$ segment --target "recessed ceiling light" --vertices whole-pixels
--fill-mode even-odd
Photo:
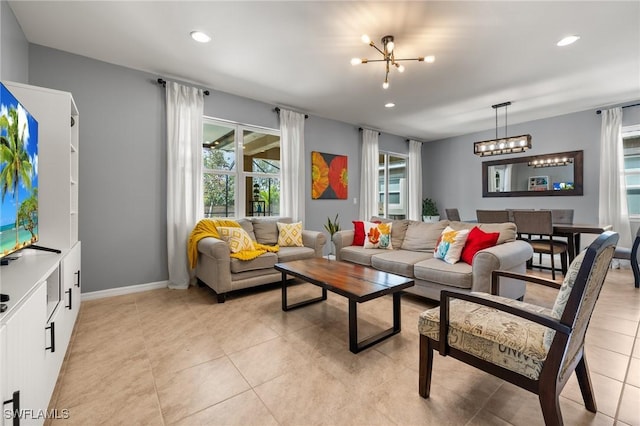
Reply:
[[[206,43],[210,41],[211,37],[205,33],[200,31],[192,31],[190,34],[193,39],[198,42],[202,43]]]
[[[395,103],[391,102],[389,102],[385,104],[386,109],[387,108],[391,108],[395,107]]]
[[[560,40],[557,44],[557,46],[561,47],[566,46],[572,44],[578,40],[580,39],[580,37],[576,35],[570,35],[572,36],[568,36]]]

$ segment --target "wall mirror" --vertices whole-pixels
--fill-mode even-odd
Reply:
[[[483,197],[510,197],[533,196],[572,196],[583,195],[583,150],[521,157],[482,162]]]

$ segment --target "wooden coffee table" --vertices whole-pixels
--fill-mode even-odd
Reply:
[[[321,258],[308,259],[275,264],[275,269],[282,273],[282,310],[287,311],[322,301],[327,299],[327,290],[346,297],[349,302],[349,348],[352,353],[357,353],[401,331],[401,312],[400,305],[402,290],[414,285],[414,280],[360,265]],[[393,294],[393,327],[359,342],[357,334],[357,304],[378,298],[388,294]],[[322,296],[290,305],[287,304],[287,275],[293,276],[322,288]]]

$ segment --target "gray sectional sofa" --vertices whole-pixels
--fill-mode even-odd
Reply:
[[[368,266],[387,272],[413,278],[416,285],[405,291],[434,300],[440,300],[440,291],[445,289],[463,292],[490,292],[491,272],[498,269],[521,273],[525,273],[527,260],[533,256],[532,248],[526,241],[516,240],[516,228],[514,223],[488,224],[481,224],[443,220],[435,223],[426,223],[408,220],[391,220],[373,217],[370,221],[392,222],[391,238],[393,249],[368,249],[358,246],[353,246],[354,230],[339,231],[332,237],[336,250],[336,259]],[[500,232],[497,245],[476,252],[471,265],[461,261],[452,265],[432,256],[438,239],[447,224],[456,230],[478,227],[485,232]],[[525,293],[525,284],[521,282],[502,278],[500,295],[516,299],[522,298]]]
[[[267,252],[252,260],[242,260],[231,258],[228,243],[220,239],[209,237],[201,239],[198,243],[198,259],[196,267],[196,276],[200,284],[205,284],[210,287],[216,292],[219,304],[224,302],[227,293],[236,290],[277,282],[281,280],[281,273],[274,269],[275,263],[322,256],[323,248],[326,243],[326,237],[322,232],[302,230],[302,238],[304,247],[280,247],[277,253]],[[275,245],[278,241],[278,233],[277,222],[286,223],[292,223],[291,217],[250,217],[236,220],[253,240],[265,245]]]

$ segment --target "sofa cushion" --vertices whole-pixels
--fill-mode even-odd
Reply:
[[[499,237],[499,232],[487,233],[476,226],[471,229],[461,255],[461,260],[471,265],[473,260],[473,258],[478,251],[487,248],[492,247],[496,244]]]
[[[255,233],[254,232],[253,228],[253,224],[250,219],[246,218],[241,218],[237,220],[237,223],[249,234],[250,238],[254,241],[256,241]]]
[[[376,248],[393,250],[391,235],[393,224],[392,222],[384,223],[380,223],[364,222],[364,228],[366,235],[363,247],[366,249],[374,249]]]
[[[500,232],[500,233],[497,243],[499,245],[508,242],[515,241],[517,236],[515,223],[510,222],[500,223],[474,223],[455,221],[451,221],[449,225],[455,230],[466,229],[472,230],[471,229],[476,226],[486,233]]]
[[[419,251],[433,251],[442,232],[446,227],[449,222],[445,220],[433,223],[427,223],[415,221],[409,221],[404,238],[400,247],[404,250]]]
[[[290,223],[292,222],[291,218],[285,217],[252,217],[251,220],[253,225],[253,229],[256,237],[256,242],[267,245],[276,245],[278,241],[279,231],[278,233],[277,222],[286,223]]]
[[[423,260],[429,259],[433,257],[432,253],[417,252],[402,250],[394,250],[374,255],[371,259],[371,266],[382,271],[413,278],[414,270],[414,264]]]
[[[442,232],[441,237],[438,239],[438,243],[434,252],[434,257],[441,259],[450,264],[454,264],[458,262],[470,231],[465,229],[463,230],[455,230],[448,226]]]
[[[393,223],[392,227],[391,238],[392,246],[395,248],[400,248],[405,237],[405,234],[408,226],[411,221],[409,220],[394,220],[386,218],[373,216],[370,221],[374,222],[378,221],[384,223]]]
[[[278,262],[286,262],[296,260],[306,259],[311,258],[315,256],[315,251],[313,248],[303,247],[280,247],[277,254]]]
[[[226,242],[227,242],[232,253],[236,253],[247,250],[255,250],[255,247],[251,238],[247,232],[241,227],[226,227],[222,226],[216,228],[221,238]]]
[[[471,288],[473,280],[472,266],[463,262],[459,262],[455,264],[449,264],[439,259],[434,258],[418,262],[414,266],[414,278],[459,288]]]
[[[350,262],[358,264],[367,266],[371,266],[371,257],[376,254],[388,252],[388,250],[384,249],[365,249],[364,247],[354,246],[343,247],[340,251],[340,256],[342,261]]]
[[[495,309],[458,299],[450,300],[449,327],[447,339],[450,346],[470,353],[477,357],[511,370],[535,380],[539,377],[548,349],[543,346],[543,337],[546,327]],[[440,307],[421,312],[418,323],[419,333],[439,341]],[[491,300],[496,300],[507,305],[546,315],[551,314],[548,309],[498,296],[490,296]],[[480,297],[490,297],[482,293],[471,293]]]
[[[276,253],[268,252],[261,255],[254,259],[250,260],[240,260],[232,257],[230,263],[231,273],[237,273],[254,270],[273,268],[278,261],[278,257]]]
[[[279,232],[278,239],[278,245],[281,247],[303,247],[304,245],[302,239],[302,222],[291,223],[287,223],[277,222],[277,227]]]

